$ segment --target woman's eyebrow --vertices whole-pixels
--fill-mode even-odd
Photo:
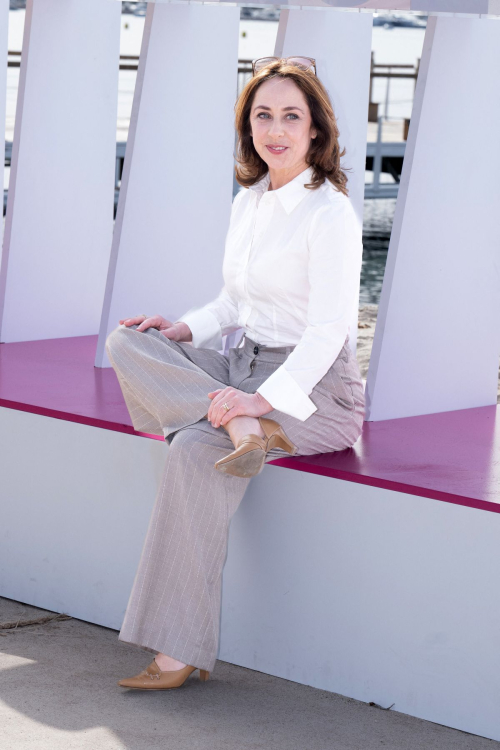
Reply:
[[[300,108],[295,106],[289,106],[281,108],[285,111],[295,109],[297,109],[302,112],[304,111]],[[254,108],[256,109],[261,108],[263,109],[270,110],[271,108],[265,105],[258,105]]]

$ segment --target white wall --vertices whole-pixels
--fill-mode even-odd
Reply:
[[[0,104],[0,185],[3,191],[4,179],[5,149],[6,104],[7,88],[8,33],[9,17],[9,0],[0,0]],[[0,262],[0,291],[2,287],[2,271]],[[3,192],[1,194],[2,200],[2,215],[3,213]],[[3,225],[0,234],[1,239],[3,236]],[[0,292],[0,301],[1,299],[1,290]]]
[[[500,137],[500,91],[498,81],[500,66],[500,23],[494,20],[452,17],[431,17],[428,22],[380,302],[366,389],[368,420],[381,420],[496,404],[500,345]]]
[[[497,644],[500,625],[500,599],[498,595],[498,571],[500,567],[500,514],[274,466],[268,466],[253,479],[232,521],[228,553],[223,575],[222,615],[219,659],[366,702],[372,701],[396,711],[500,741],[500,724],[497,697],[500,693],[500,651]]]
[[[231,523],[228,552],[223,575],[220,659],[367,702],[373,701],[397,711],[500,741],[498,702],[500,676],[498,571],[500,567],[500,514],[279,467],[268,464],[252,481]],[[121,628],[169,445],[161,440],[148,439],[0,407],[0,595],[117,629]],[[29,452],[30,470],[26,472],[27,440],[37,449]]]
[[[0,341],[9,342],[94,334],[98,328],[112,236],[120,27],[120,4],[96,0],[28,0],[26,13],[2,263],[5,286],[3,316],[0,320]]]
[[[117,629],[121,627],[161,476],[168,446],[166,442],[108,430],[6,408],[0,408],[0,470],[1,482],[0,505],[0,595]],[[27,449],[27,442],[37,450]]]
[[[9,16],[9,0],[0,0],[0,101],[0,161],[1,215],[3,216],[4,187],[5,143],[6,109],[7,85],[8,38]],[[6,271],[5,252],[0,253],[0,332],[1,328],[2,311],[6,279]],[[0,232],[0,241],[3,245],[4,224],[2,220],[2,226]]]

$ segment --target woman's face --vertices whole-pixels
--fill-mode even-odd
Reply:
[[[254,147],[263,160],[268,164],[270,173],[285,175],[292,173],[298,174],[308,166],[305,158],[310,146],[310,142],[318,133],[312,125],[311,114],[304,95],[292,79],[272,78],[260,85],[255,94],[250,113],[250,124]],[[271,146],[283,146],[282,150],[273,150]]]

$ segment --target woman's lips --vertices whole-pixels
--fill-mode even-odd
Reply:
[[[284,154],[288,147],[284,147],[277,149],[269,145],[266,145],[266,147],[271,153],[276,154]]]

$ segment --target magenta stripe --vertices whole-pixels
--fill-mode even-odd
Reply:
[[[375,422],[365,422],[362,436],[353,448],[336,453],[278,459],[272,463],[300,470],[429,498],[500,513],[500,428],[499,405],[495,405]]]
[[[353,448],[335,453],[276,459],[271,464],[302,471],[500,513],[500,420],[497,416],[498,404],[489,406],[376,422],[365,422],[362,436]],[[114,370],[110,368],[94,368],[97,335],[75,337],[0,344],[0,406],[87,425],[162,440],[161,436],[136,432],[133,428]]]

